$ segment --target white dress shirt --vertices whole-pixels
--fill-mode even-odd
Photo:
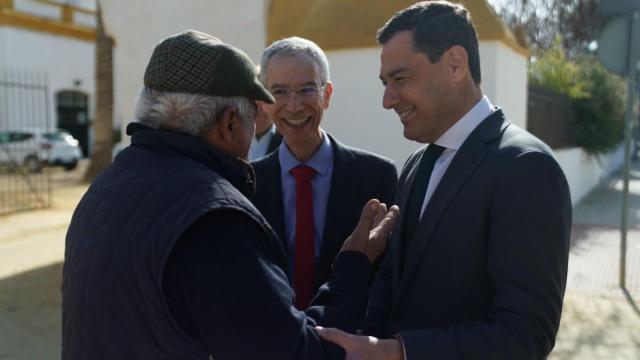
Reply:
[[[485,95],[481,100],[477,103],[461,118],[438,139],[433,143],[446,148],[436,162],[431,175],[421,210],[421,217],[424,213],[424,211],[434,192],[459,149],[468,137],[479,124],[494,111],[494,107]]]
[[[271,140],[276,132],[276,127],[272,124],[264,135],[258,139],[255,135],[252,140],[248,158],[249,161],[253,161],[265,156],[267,153]]]

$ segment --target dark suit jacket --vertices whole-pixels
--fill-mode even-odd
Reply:
[[[359,219],[363,207],[370,198],[376,198],[387,204],[393,203],[397,182],[397,171],[392,161],[365,151],[346,146],[329,136],[333,149],[333,169],[330,192],[326,211],[327,213],[319,257],[317,261],[317,274],[316,289],[327,280],[331,273],[331,265],[343,242],[351,234]],[[284,227],[281,177],[278,150],[252,163],[256,177],[256,191],[252,201],[271,225],[287,249]]]
[[[276,132],[272,137],[269,143],[265,156],[273,152],[278,148],[282,141],[282,135],[278,132],[276,130]]]
[[[382,337],[399,334],[405,345],[407,359],[542,359],[552,350],[559,324],[567,273],[571,212],[569,189],[564,175],[548,147],[530,134],[505,120],[501,110],[496,110],[477,127],[459,149],[435,191],[417,228],[406,264],[401,262],[401,240],[403,236],[403,207],[407,202],[414,175],[424,148],[412,155],[405,165],[400,178],[397,199],[401,212],[386,255],[372,286],[365,332]]]

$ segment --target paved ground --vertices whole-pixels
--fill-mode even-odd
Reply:
[[[79,182],[84,166],[76,171],[67,173],[57,169],[52,172],[52,185],[55,189],[51,201],[52,205],[49,209],[21,212],[6,216],[0,216],[0,360],[10,359],[17,360],[53,359],[60,358],[60,307],[61,263],[64,253],[64,237],[74,208],[86,189],[86,185]]]
[[[587,196],[574,210],[572,240],[567,287],[561,325],[556,346],[549,359],[640,359],[640,162],[635,162],[633,166],[630,185],[629,218],[630,229],[627,236],[627,252],[626,291],[619,288],[620,223],[622,208],[622,187],[621,174],[616,174]]]
[[[627,292],[618,288],[619,230],[621,182],[615,178],[599,187],[575,208],[567,293],[565,299],[562,322],[555,349],[549,359],[640,359],[640,163],[635,163],[633,175],[630,220],[632,227],[628,235],[627,276]],[[64,249],[64,237],[73,209],[87,186],[77,183],[82,168],[72,173],[56,172],[53,176],[55,190],[51,209],[26,212],[0,217],[0,360],[59,359],[61,265]]]

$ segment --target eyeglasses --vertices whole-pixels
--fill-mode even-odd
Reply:
[[[271,93],[274,97],[276,101],[282,101],[287,100],[292,93],[297,93],[302,99],[307,100],[314,100],[318,98],[321,92],[327,84],[321,85],[307,85],[296,89],[284,88],[279,88],[271,89]]]

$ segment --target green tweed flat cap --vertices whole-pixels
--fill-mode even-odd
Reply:
[[[227,97],[242,96],[274,104],[274,99],[258,80],[255,66],[249,57],[242,51],[210,35],[195,30],[188,30],[168,37],[156,46],[147,66],[144,77],[144,85],[148,88],[168,92],[177,92]]]

